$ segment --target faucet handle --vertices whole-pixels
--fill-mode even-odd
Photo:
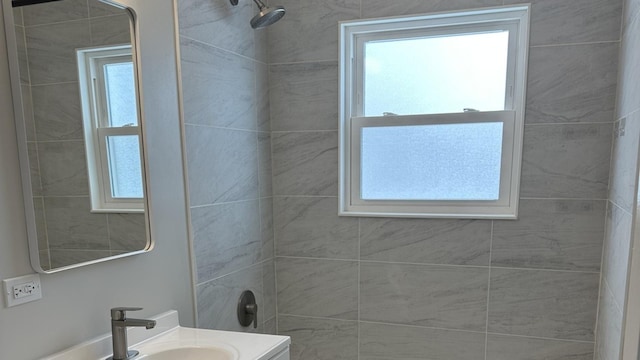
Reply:
[[[112,320],[124,320],[126,317],[126,312],[129,311],[138,311],[144,309],[140,307],[117,307],[111,309],[111,316]]]

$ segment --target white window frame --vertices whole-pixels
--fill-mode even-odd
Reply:
[[[530,4],[514,6],[380,19],[347,21],[340,24],[340,108],[339,131],[339,216],[369,216],[392,217],[517,219],[521,166],[528,51]],[[446,114],[408,115],[364,117],[363,112],[364,61],[363,50],[366,41],[438,36],[452,34],[498,31],[509,30],[509,56],[507,66],[507,81],[505,111],[465,112]],[[363,200],[360,196],[360,170],[361,128],[367,127],[464,123],[475,123],[480,122],[503,122],[503,137],[499,197],[496,201],[478,200],[473,201],[453,200],[442,201],[426,200]]]
[[[135,63],[133,61],[131,44],[115,46],[81,49],[77,51],[80,90],[82,105],[86,155],[87,159],[91,206],[91,212],[98,213],[144,213],[144,198],[113,198],[111,190],[112,186],[109,165],[107,141],[110,136],[137,136],[141,147],[139,125],[116,127],[109,127],[109,120],[107,98],[104,75],[103,71],[98,71],[106,64],[129,62]],[[138,124],[140,120],[139,107],[138,108]],[[145,170],[141,168],[141,176]]]

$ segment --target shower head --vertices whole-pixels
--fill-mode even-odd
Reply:
[[[250,24],[253,29],[259,29],[270,25],[276,22],[282,18],[285,14],[285,8],[282,6],[277,6],[272,8],[267,7],[258,0],[254,0],[260,9],[259,13],[251,19]]]

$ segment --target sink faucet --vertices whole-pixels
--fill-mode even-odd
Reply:
[[[126,331],[128,327],[144,327],[147,329],[151,329],[155,327],[157,321],[151,320],[127,318],[125,313],[128,311],[135,311],[142,310],[142,308],[120,307],[111,309],[111,323],[112,333],[113,355],[109,360],[128,360],[138,355],[138,351],[128,351],[127,335]]]

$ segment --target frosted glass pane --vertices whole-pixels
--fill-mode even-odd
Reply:
[[[133,67],[133,63],[129,62],[108,64],[104,66],[106,86],[107,105],[108,109],[110,127],[121,127],[128,124],[138,125],[137,113],[135,85]]]
[[[364,88],[364,116],[380,116],[387,112],[403,115],[447,113],[463,112],[464,107],[484,111],[504,110],[506,89],[508,45],[509,31],[456,35],[400,40],[371,41],[365,43]]]
[[[365,200],[497,200],[499,195],[503,123],[499,122],[490,123],[419,125],[411,126],[369,127],[362,128],[361,159],[361,197]]]
[[[115,198],[143,198],[140,152],[138,136],[134,135],[119,135],[117,136],[108,136],[107,140],[112,197]]]

